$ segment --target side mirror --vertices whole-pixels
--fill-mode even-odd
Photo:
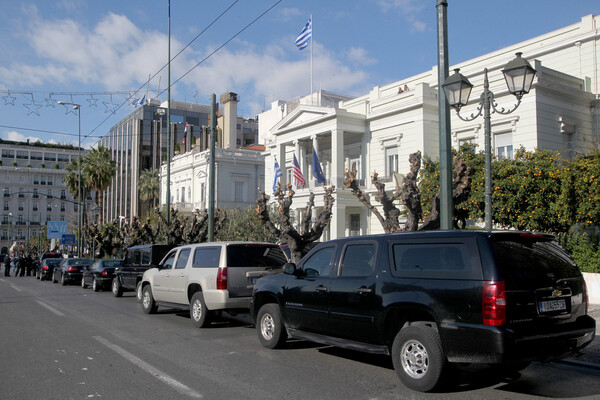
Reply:
[[[284,273],[290,275],[295,275],[297,270],[296,265],[293,263],[285,263],[283,267]]]

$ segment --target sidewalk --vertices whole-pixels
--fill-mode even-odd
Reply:
[[[588,314],[593,317],[596,321],[596,336],[592,343],[590,344],[582,350],[583,355],[579,357],[574,358],[570,358],[563,360],[566,362],[585,364],[589,366],[589,364],[594,364],[595,368],[600,369],[600,304],[590,304]]]

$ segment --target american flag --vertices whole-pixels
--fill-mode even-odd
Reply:
[[[306,182],[301,171],[299,164],[295,155],[294,153],[293,157],[293,161],[292,172],[294,180],[294,183],[296,187],[305,186]]]

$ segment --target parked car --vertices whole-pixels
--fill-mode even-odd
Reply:
[[[112,281],[115,275],[114,276],[115,269],[121,267],[124,261],[120,259],[116,259],[114,260],[96,260],[93,264],[84,267],[81,280],[81,286],[85,289],[90,285],[95,292],[102,290],[110,289]]]
[[[208,326],[215,311],[224,310],[233,313],[248,310],[254,284],[262,276],[280,272],[287,259],[280,247],[276,244],[257,242],[211,242],[180,246],[170,251],[156,268],[150,269],[144,273],[142,281],[142,310],[147,313],[155,313],[159,305],[174,308],[189,309],[193,323],[199,327]]]
[[[52,281],[56,284],[59,280],[63,286],[67,285],[69,283],[80,283],[82,275],[82,267],[93,263],[93,260],[89,259],[77,258],[63,258],[58,266],[54,268]]]
[[[289,263],[284,266],[285,273],[261,278],[254,287],[251,313],[254,318],[260,342],[267,348],[281,347],[288,337],[374,353],[391,355],[394,367],[404,385],[417,391],[430,391],[438,387],[450,363],[483,363],[499,365],[504,370],[520,370],[533,361],[552,361],[575,354],[593,340],[595,335],[595,320],[587,315],[588,301],[585,281],[575,263],[550,235],[519,232],[488,232],[468,230],[451,230],[350,237],[323,243],[315,248],[296,265]]]
[[[115,297],[121,297],[124,291],[129,291],[136,290],[138,301],[141,301],[141,288],[140,284],[144,272],[149,269],[157,266],[158,264],[168,251],[175,247],[174,245],[158,244],[152,244],[148,245],[143,245],[133,246],[127,249],[123,265],[115,271],[115,276],[112,281],[112,292]]]
[[[60,264],[62,258],[45,258],[41,263],[40,267],[37,271],[37,277],[41,280],[50,280],[53,274],[54,268]]]

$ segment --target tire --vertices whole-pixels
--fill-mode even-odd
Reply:
[[[66,286],[67,285],[67,281],[66,281],[64,273],[61,276],[61,284],[62,286]]]
[[[56,278],[56,276],[54,272],[52,276],[52,281],[53,283],[57,283],[58,281]]]
[[[259,339],[263,346],[270,349],[281,348],[287,339],[287,333],[283,324],[279,308],[275,303],[268,303],[261,307],[258,313],[256,326]]]
[[[142,299],[142,283],[143,282],[139,281],[136,287],[136,297],[138,302],[141,303]]]
[[[405,386],[413,390],[424,392],[428,392],[433,390],[439,386],[446,364],[445,357],[439,336],[435,329],[425,325],[412,325],[404,328],[399,331],[394,340],[392,348],[392,357],[394,368],[399,378]]]
[[[94,278],[93,277],[92,284],[92,288],[94,292],[98,292],[100,289],[100,287],[96,279]]]
[[[153,298],[151,289],[150,285],[146,285],[143,289],[142,294],[143,292],[142,301],[142,307],[143,311],[147,314],[151,314],[156,313],[156,312],[158,308]]]
[[[203,292],[196,292],[192,297],[190,304],[190,317],[192,321],[196,327],[201,328],[207,327],[210,323],[210,317],[209,312],[203,298]]]
[[[123,289],[119,281],[118,277],[114,277],[111,286],[113,296],[116,297],[121,297],[123,293]]]
[[[87,289],[88,286],[85,284],[85,280],[82,276],[81,285],[81,286],[83,289]]]

